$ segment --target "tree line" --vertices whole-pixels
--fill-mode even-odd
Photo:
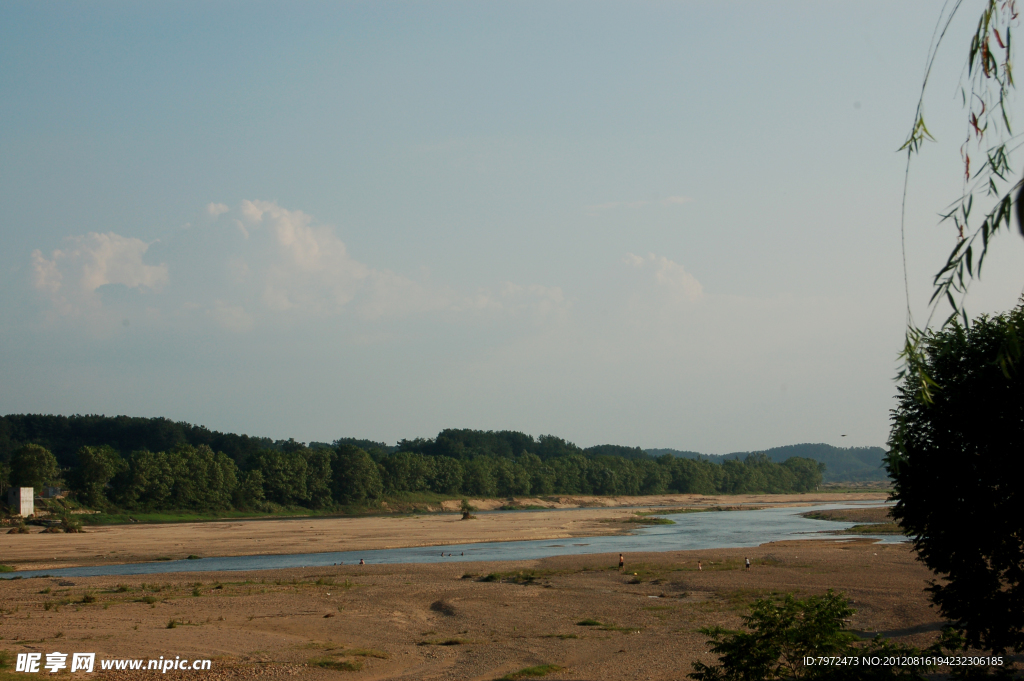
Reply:
[[[433,439],[404,440],[391,450],[367,440],[339,440],[330,444],[284,441],[249,452],[239,461],[207,445],[181,442],[163,451],[138,449],[125,453],[110,445],[82,445],[64,465],[43,444],[29,443],[16,448],[0,466],[0,486],[66,485],[83,505],[95,508],[113,507],[137,511],[180,510],[211,511],[232,509],[263,510],[276,506],[326,509],[379,503],[385,496],[411,492],[428,492],[450,496],[499,497],[562,494],[611,495],[642,495],[666,493],[776,493],[812,491],[821,482],[824,465],[797,456],[778,464],[761,455],[715,463],[669,456],[651,457],[639,449],[606,445],[584,449],[555,436],[533,436],[511,431],[445,430]]]

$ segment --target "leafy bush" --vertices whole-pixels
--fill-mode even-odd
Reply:
[[[747,631],[732,631],[717,627],[700,629],[712,639],[708,642],[712,651],[720,656],[719,663],[712,667],[696,661],[689,677],[698,681],[770,681],[790,679],[922,679],[926,667],[838,666],[804,666],[804,659],[822,656],[894,656],[898,658],[920,656],[921,651],[877,638],[858,645],[856,636],[844,629],[846,620],[854,613],[845,596],[829,590],[825,595],[799,600],[788,594],[780,604],[768,599],[757,600],[743,619]]]

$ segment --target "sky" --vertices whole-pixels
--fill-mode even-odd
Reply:
[[[808,442],[881,447],[887,439],[907,315],[899,222],[906,156],[897,152],[912,124],[940,2],[566,2],[4,2],[0,18],[0,412],[163,416],[228,432],[315,442],[354,436],[392,443],[454,427],[554,434],[578,443],[678,448],[716,454]],[[924,104],[935,140],[911,164],[907,197],[907,280],[914,319],[926,318],[931,282],[956,237],[937,217],[961,190],[960,146],[967,128],[958,92],[976,8],[964,7],[940,52]],[[1007,311],[1021,294],[1024,239],[1003,235],[968,301],[971,313]]]

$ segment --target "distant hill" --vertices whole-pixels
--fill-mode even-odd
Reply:
[[[680,458],[693,459],[706,458],[710,458],[721,461],[724,457],[717,455],[707,455],[692,451],[671,449],[672,448],[662,448],[660,449],[649,449],[645,450],[648,455],[656,458],[661,456],[667,454]]]
[[[880,447],[857,447],[843,448],[821,443],[814,444],[806,443],[773,448],[762,451],[774,462],[781,462],[791,457],[800,457],[812,459],[825,464],[824,482],[886,480],[887,475],[882,465],[886,451]],[[727,459],[743,458],[755,452],[736,452],[724,455],[706,455],[695,452],[670,449],[646,449],[647,453],[655,457],[667,454],[687,459],[706,458],[716,463]]]

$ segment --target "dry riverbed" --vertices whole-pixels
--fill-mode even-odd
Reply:
[[[333,552],[487,542],[556,539],[617,534],[630,530],[630,525],[617,522],[635,517],[635,508],[687,508],[793,506],[850,501],[885,501],[886,493],[813,494],[736,496],[670,495],[639,497],[586,497],[528,498],[512,500],[472,500],[474,506],[484,511],[504,505],[545,508],[544,512],[507,512],[480,514],[475,520],[463,521],[457,512],[459,502],[446,502],[445,512],[411,515],[216,521],[197,523],[146,524],[86,527],[82,534],[44,534],[34,528],[30,534],[0,534],[0,563],[22,570],[31,570],[186,558],[191,555],[202,557]]]
[[[528,667],[559,667],[544,678],[579,681],[601,679],[674,680],[686,677],[694,660],[712,661],[699,628],[716,624],[736,628],[753,597],[792,592],[805,596],[833,589],[847,593],[857,611],[849,626],[864,633],[879,632],[921,646],[935,638],[939,622],[923,591],[930,574],[906,545],[878,545],[866,539],[781,542],[754,548],[626,555],[626,571],[617,570],[617,555],[587,555],[502,563],[346,566],[268,571],[58,579],[40,578],[0,582],[0,650],[9,652],[95,652],[98,659],[175,657],[212,659],[212,672],[97,672],[98,678],[239,678],[492,680]],[[751,571],[741,569],[745,556],[754,562]],[[0,672],[1,681],[23,676]]]

